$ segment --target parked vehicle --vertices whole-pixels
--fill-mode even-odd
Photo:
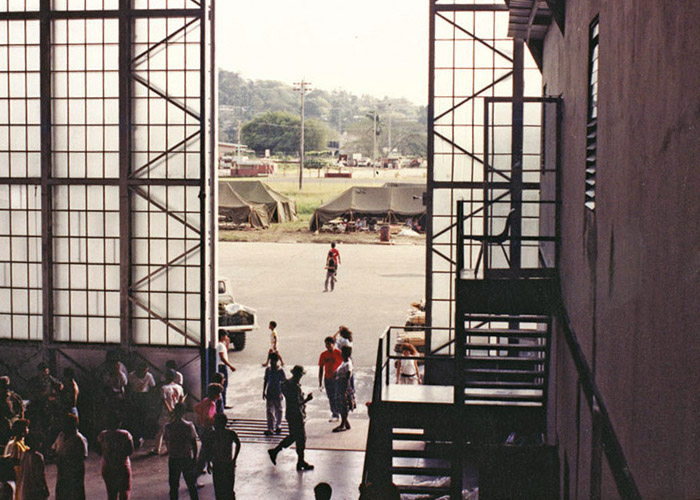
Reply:
[[[401,346],[405,343],[411,344],[421,353],[425,353],[425,306],[423,302],[413,302],[405,323],[403,332],[398,333],[394,347],[394,352],[401,353]]]
[[[235,351],[239,351],[244,349],[246,342],[247,333],[258,328],[256,310],[235,302],[229,281],[225,278],[218,279],[218,331],[226,331]]]

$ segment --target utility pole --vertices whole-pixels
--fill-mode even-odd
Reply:
[[[241,120],[238,120],[237,125],[237,157],[236,159],[237,167],[240,167],[241,157]]]
[[[300,148],[299,181],[299,190],[302,191],[303,181],[304,148],[304,108],[305,94],[311,91],[311,83],[302,79],[302,82],[294,82],[294,90],[300,93],[301,98],[300,115],[301,119],[300,134]]]
[[[392,151],[392,121],[391,108],[391,104],[389,104],[388,107],[388,155],[390,158]]]
[[[373,111],[373,161],[377,161],[376,160],[378,156],[377,133],[377,115],[376,111],[377,110]]]

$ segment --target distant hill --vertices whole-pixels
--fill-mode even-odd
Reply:
[[[358,96],[343,90],[332,90],[315,89],[305,97],[305,116],[325,122],[335,135],[334,139],[341,139],[344,151],[370,153],[373,146],[372,134],[374,130],[372,122],[373,113],[377,113],[377,142],[380,153],[389,147],[389,122],[391,122],[391,139],[392,149],[397,149],[400,153],[423,156],[425,147],[426,108],[412,103],[405,99],[381,98],[366,95]],[[243,125],[258,115],[272,111],[299,113],[300,97],[293,89],[291,84],[268,80],[248,80],[234,72],[219,70],[219,111],[220,139],[225,142],[237,142],[238,121]]]

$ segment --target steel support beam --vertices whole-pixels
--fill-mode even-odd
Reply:
[[[434,188],[434,123],[435,107],[434,103],[435,87],[435,45],[436,25],[435,20],[437,7],[435,1],[430,0],[429,27],[428,96],[427,117],[428,115],[427,131],[427,189],[424,201],[426,208],[426,274],[425,291],[426,297],[425,310],[427,327],[432,327],[433,279],[433,229],[434,199],[433,194]],[[432,352],[432,337],[430,328],[426,328],[425,336],[426,352]],[[430,374],[425,374],[428,379]]]
[[[200,41],[200,60],[203,69],[200,73],[200,130],[201,134],[200,147],[200,182],[199,205],[201,217],[200,222],[200,288],[202,292],[200,296],[200,333],[199,344],[201,363],[201,386],[202,394],[205,394],[209,378],[207,350],[207,338],[209,331],[207,327],[207,295],[210,289],[207,285],[209,276],[207,269],[208,254],[206,245],[208,232],[207,223],[207,209],[208,205],[207,192],[207,184],[210,176],[207,170],[207,152],[209,143],[207,133],[207,85],[206,70],[217,71],[213,60],[209,61],[211,65],[207,68],[205,61],[207,61],[208,49],[206,42],[207,38],[207,0],[202,0],[201,6]],[[212,129],[217,130],[213,120],[211,124]],[[215,164],[211,164],[211,170],[218,168]],[[212,35],[211,44],[216,43]],[[212,212],[211,217],[216,217]],[[217,263],[212,262],[212,267]],[[213,240],[211,244],[217,244]],[[212,47],[212,57],[214,52]]]
[[[120,252],[120,344],[123,350],[129,350],[132,339],[132,307],[130,299],[132,265],[131,232],[132,216],[129,183],[131,159],[131,83],[132,37],[131,0],[120,0],[119,9],[119,155],[119,174]]]
[[[522,234],[523,156],[523,124],[524,108],[523,104],[524,86],[524,40],[515,38],[514,42],[513,71],[513,90],[511,148],[511,208],[516,211],[511,228],[510,251],[511,269],[518,270],[521,266],[521,255],[522,249],[520,241]]]
[[[46,359],[50,352],[49,347],[54,338],[53,256],[52,187],[48,184],[52,174],[52,151],[51,54],[51,21],[48,15],[51,0],[41,0],[40,6],[42,14],[40,21],[40,111],[41,129],[40,133],[41,149],[41,219],[42,229],[41,233],[42,249],[42,337],[42,357],[51,362],[52,369],[55,369],[55,359]]]

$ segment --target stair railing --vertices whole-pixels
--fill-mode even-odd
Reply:
[[[579,384],[585,396],[585,400],[592,417],[593,427],[593,441],[591,462],[592,466],[591,483],[591,499],[600,499],[602,455],[604,454],[619,494],[624,500],[643,500],[632,474],[600,391],[595,382],[594,377],[577,337],[573,329],[567,311],[560,303],[557,317],[560,321],[564,338],[569,352],[576,367]]]

